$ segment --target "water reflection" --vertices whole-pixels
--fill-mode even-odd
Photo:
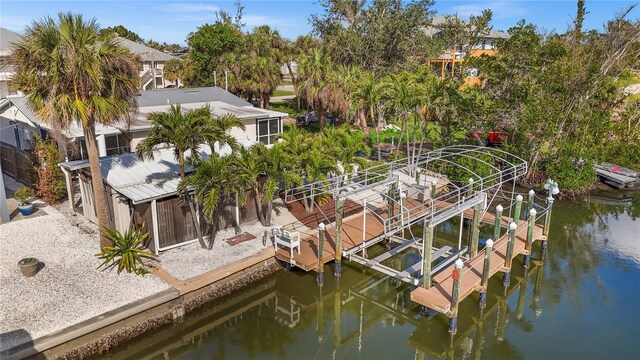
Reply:
[[[184,323],[163,328],[114,350],[108,357],[114,359],[233,359],[259,358],[298,359],[354,358],[375,359],[471,358],[476,359],[565,358],[640,357],[634,338],[640,335],[636,322],[640,319],[636,301],[640,293],[640,243],[639,239],[640,193],[623,195],[600,194],[581,203],[559,202],[555,204],[548,252],[543,256],[535,245],[531,267],[524,270],[520,257],[514,260],[511,285],[505,288],[497,275],[489,281],[486,309],[477,307],[478,295],[474,294],[461,303],[457,335],[451,336],[447,331],[448,319],[442,315],[422,316],[418,305],[410,301],[408,286],[398,280],[382,276],[370,269],[347,266],[340,280],[328,276],[323,287],[317,287],[311,275],[295,272],[282,272],[230,298],[209,305],[186,317]],[[412,263],[416,257],[409,252],[407,256],[392,261]],[[407,264],[390,264],[401,267]]]

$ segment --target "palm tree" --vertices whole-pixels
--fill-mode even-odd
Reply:
[[[16,67],[13,80],[22,91],[26,93],[29,106],[33,109],[37,116],[57,129],[64,129],[76,122],[82,125],[89,160],[98,226],[102,229],[110,225],[100,167],[95,128],[97,123],[107,125],[124,117],[136,107],[135,98],[138,91],[138,71],[136,59],[129,51],[118,43],[114,34],[110,33],[99,36],[100,27],[94,18],[86,22],[80,14],[60,13],[57,20],[48,17],[34,22],[26,28],[25,35],[15,46],[11,61]],[[101,233],[100,242],[101,247],[108,246],[113,244],[105,235]]]
[[[323,148],[333,161],[341,165],[343,173],[341,175],[355,171],[356,167],[361,168],[365,166],[367,161],[366,158],[370,154],[370,150],[362,133],[363,132],[353,131],[345,125],[338,128],[325,128],[322,133],[321,143]],[[347,180],[343,178],[342,181]]]
[[[268,148],[262,143],[258,143],[252,147],[250,151],[242,149],[240,152],[240,162],[242,170],[252,179],[252,187],[256,209],[260,222],[265,226],[271,226],[271,214],[273,206],[273,199],[279,194],[279,182],[284,183],[285,187],[289,188],[294,185],[301,183],[301,179],[299,175],[288,170],[290,159],[285,152],[282,147],[276,146]]]
[[[314,146],[302,156],[302,172],[304,180],[308,185],[322,180],[326,180],[329,173],[337,168],[336,160],[329,156],[322,148],[322,151],[318,140]],[[305,196],[306,201],[304,202],[305,208],[308,212],[312,212],[313,210],[316,194],[316,185],[312,185],[309,189],[309,191]]]
[[[352,98],[356,107],[364,110],[365,116],[369,118],[372,124],[374,124],[376,136],[376,145],[378,161],[382,161],[380,149],[380,141],[379,132],[380,124],[376,124],[376,113],[379,112],[380,106],[381,103],[388,90],[387,84],[383,82],[378,82],[375,77],[374,73],[371,72],[366,74],[363,78],[357,85],[352,95]]]
[[[327,108],[337,117],[341,119],[345,123],[349,121],[353,110],[351,94],[362,76],[361,70],[354,66],[345,66],[341,65],[334,68],[329,69],[325,91],[327,99]],[[355,122],[366,132],[366,120],[364,124],[358,121]]]
[[[213,119],[210,108],[206,106],[183,113],[180,104],[171,105],[168,112],[158,112],[150,114],[148,118],[153,124],[148,136],[137,145],[136,152],[140,158],[153,158],[153,150],[159,145],[173,146],[175,156],[178,162],[181,179],[185,179],[186,152],[190,153],[189,162],[198,164],[200,155],[199,148],[204,144],[209,144],[212,149],[217,141],[219,145],[228,144],[233,149],[237,147],[235,140],[227,132],[233,126],[243,126],[235,116],[226,116],[219,119]],[[206,247],[197,219],[195,208],[189,198],[189,193],[185,192],[185,199],[189,206],[201,247]]]
[[[175,83],[177,88],[179,84],[179,80],[182,76],[183,64],[182,60],[178,59],[171,59],[164,65],[163,72],[165,78],[170,81]]]
[[[325,114],[328,102],[328,97],[326,92],[326,88],[328,84],[328,73],[331,66],[330,58],[320,50],[316,48],[309,55],[304,57],[299,65],[299,70],[301,81],[298,85],[301,93],[306,100],[307,104],[311,106],[318,116],[320,129],[323,129],[325,125]]]
[[[232,202],[244,203],[247,186],[252,180],[248,177],[247,173],[242,171],[237,154],[222,156],[211,156],[199,163],[194,173],[181,181],[178,187],[179,194],[187,194],[192,190],[196,200],[202,207],[205,220],[212,226],[212,230],[208,249],[212,249],[219,226],[219,218],[221,214],[222,208],[221,204]]]
[[[415,84],[415,79],[410,73],[402,72],[403,73],[391,75],[386,80],[389,85],[389,102],[397,117],[401,122],[401,130],[397,148],[396,147],[395,156],[397,157],[399,153],[402,141],[402,137],[406,135],[407,151],[407,156],[409,156],[409,138],[407,121],[410,115],[419,103],[418,90]]]

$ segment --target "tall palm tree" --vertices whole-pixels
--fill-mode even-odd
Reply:
[[[102,228],[109,226],[109,220],[96,140],[95,124],[108,124],[126,117],[136,106],[135,97],[138,91],[138,70],[135,57],[116,40],[115,34],[110,33],[99,36],[100,28],[95,19],[85,21],[80,14],[60,13],[56,21],[50,17],[35,21],[25,29],[25,34],[15,46],[11,62],[16,65],[15,74],[13,80],[22,91],[26,93],[29,106],[34,110],[37,116],[57,129],[65,129],[73,123],[79,123],[82,127],[89,160],[98,226]],[[101,247],[113,244],[106,236],[101,234],[100,243]]]
[[[380,105],[384,98],[388,90],[388,86],[386,83],[377,81],[373,72],[371,72],[366,74],[363,78],[357,85],[352,95],[352,98],[356,107],[364,110],[366,116],[374,126],[376,135],[376,145],[378,161],[381,161],[380,142],[379,132],[380,124],[376,124],[376,113],[380,111]]]
[[[348,126],[344,125],[338,128],[325,128],[322,133],[321,143],[322,147],[331,159],[342,166],[342,173],[338,176],[355,171],[356,167],[361,168],[365,166],[367,162],[366,158],[370,153],[370,149],[362,133],[357,131],[352,131]],[[347,180],[343,177],[342,182]]]
[[[360,70],[354,66],[348,66],[341,65],[328,69],[327,84],[325,88],[325,92],[327,96],[327,107],[334,115],[345,123],[349,122],[352,114],[352,104],[351,93],[359,79],[362,75]],[[364,127],[366,128],[366,123]]]
[[[328,73],[332,66],[330,59],[324,52],[316,48],[309,55],[304,57],[299,65],[299,70],[301,81],[298,85],[300,92],[305,99],[308,105],[311,106],[318,116],[320,129],[323,129],[325,125],[325,115],[328,102],[328,98],[326,90],[328,83]]]

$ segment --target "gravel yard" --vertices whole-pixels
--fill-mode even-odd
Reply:
[[[169,288],[169,285],[153,275],[142,277],[124,273],[119,275],[114,271],[95,270],[100,261],[94,256],[98,251],[99,241],[95,225],[79,220],[74,223],[54,207],[43,208],[49,215],[16,221],[0,225],[0,283],[2,287],[0,294],[0,351],[57,331],[69,326]],[[25,278],[21,274],[16,262],[25,257],[37,257],[44,266],[33,278]]]
[[[175,277],[181,280],[186,280],[190,278],[253,255],[272,245],[271,239],[267,238],[266,245],[263,245],[263,237],[264,231],[270,229],[261,225],[260,222],[241,225],[241,232],[246,232],[256,236],[256,239],[251,240],[232,246],[226,243],[225,240],[236,235],[233,228],[226,229],[218,233],[215,240],[213,248],[209,250],[201,248],[198,242],[172,249],[165,252],[161,252],[159,256],[160,261],[158,265]]]

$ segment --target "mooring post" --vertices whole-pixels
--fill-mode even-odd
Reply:
[[[500,342],[504,341],[504,337],[507,320],[507,301],[506,297],[501,297],[498,301],[498,313],[497,320],[496,339]]]
[[[543,253],[546,252],[547,248],[547,242],[546,238],[548,237],[550,225],[550,221],[552,212],[552,208],[554,200],[553,196],[550,193],[549,195],[546,200],[547,200],[547,211],[545,215],[545,218],[543,230],[543,236],[545,237],[541,242],[541,250]]]
[[[318,246],[318,264],[319,272],[317,278],[317,284],[322,288],[324,281],[324,262],[323,260],[324,246],[326,234],[326,229],[325,224],[321,222],[318,226],[319,229],[318,236],[319,241]]]
[[[473,257],[477,255],[478,249],[480,218],[482,206],[483,205],[479,204],[474,206],[473,210],[472,231],[471,236],[469,250],[470,257]]]
[[[415,177],[416,185],[420,185],[420,167],[419,169],[416,165],[415,173]]]
[[[523,199],[522,195],[517,195],[516,200],[514,212],[512,221],[518,224],[520,220],[521,211]]]
[[[404,199],[406,198],[407,194],[406,192],[401,185],[398,186],[399,196],[399,206],[400,204],[399,213],[402,227],[405,223],[404,213],[405,201]]]
[[[517,226],[515,222],[512,222],[509,226],[509,237],[506,251],[505,266],[504,264],[505,271],[503,277],[503,284],[505,287],[509,285],[510,281],[510,275],[513,255],[513,251],[515,240]]]
[[[535,194],[535,192],[532,188],[528,193],[528,198],[527,213],[524,215],[528,215],[530,211],[530,210],[534,208]]]
[[[457,332],[457,323],[458,305],[459,301],[458,301],[461,279],[462,281],[462,269],[464,264],[462,260],[458,259],[455,263],[455,268],[452,275],[453,279],[452,295],[451,302],[451,316],[449,320],[449,333],[454,334]]]
[[[437,188],[437,182],[436,180],[432,180],[431,185],[431,198],[434,199],[436,198]]]
[[[525,249],[526,251],[524,257],[523,264],[524,268],[529,268],[530,264],[530,259],[532,248],[534,232],[537,212],[534,208],[529,211],[528,221],[527,240]]]
[[[484,308],[486,305],[486,296],[488,281],[490,274],[491,258],[493,250],[493,240],[489,239],[486,243],[485,252],[485,257],[483,267],[482,279],[481,284],[481,288],[479,296],[479,304],[480,308]]]
[[[494,230],[494,238],[496,241],[500,238],[501,234],[501,222],[503,209],[502,205],[498,205],[496,208],[496,215],[494,223],[495,223]]]
[[[468,199],[473,193],[474,182],[473,178],[469,178],[468,182],[467,197]]]
[[[336,277],[340,277],[341,273],[342,243],[342,232],[343,212],[345,199],[339,196],[336,202],[336,225],[335,229],[336,243],[336,252],[335,250],[336,261],[334,274]]]
[[[434,228],[428,224],[427,220],[424,220],[423,231],[423,287],[427,289],[431,288],[431,269],[432,257],[431,259],[432,252],[433,238],[434,232]]]
[[[396,190],[396,184],[395,182],[390,185],[390,187],[388,193],[387,201],[388,205],[387,214],[387,219],[391,219],[392,218],[394,214]]]

